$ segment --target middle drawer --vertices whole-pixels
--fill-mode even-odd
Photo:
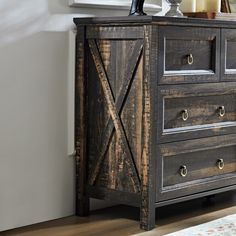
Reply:
[[[197,84],[191,85],[159,86],[159,100],[158,129],[159,138],[160,142],[166,142],[178,140],[190,139],[200,137],[231,133],[236,131],[236,83],[218,83],[214,84]]]

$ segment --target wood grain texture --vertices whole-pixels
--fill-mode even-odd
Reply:
[[[121,204],[123,204],[138,207],[140,206],[141,198],[140,200],[140,195],[135,193],[127,192],[124,195],[124,191],[115,190],[111,189],[98,187],[94,186],[88,186],[88,192],[90,196],[98,199],[105,200],[113,202],[118,202]]]
[[[78,34],[76,38],[76,58],[78,65],[76,68],[75,89],[75,144],[76,154],[75,158],[76,162],[76,214],[81,216],[85,216],[89,214],[89,198],[86,191],[87,173],[87,145],[86,141],[87,135],[87,127],[86,106],[87,102],[86,97],[86,86],[87,88],[85,70],[86,70],[85,47],[85,27],[81,26],[82,27],[78,27]]]
[[[191,153],[182,154],[165,158],[164,157],[163,163],[164,167],[163,168],[163,187],[185,183],[189,182],[194,180],[198,180],[215,176],[219,176],[223,179],[223,175],[231,173],[235,175],[236,169],[236,155],[235,150],[236,152],[235,146],[231,146],[229,147],[223,147],[223,148],[197,152]],[[182,177],[180,174],[180,168],[182,165],[186,165],[188,173],[186,177]],[[224,162],[224,167],[221,171],[217,166],[217,162],[220,157]]]
[[[154,116],[155,114],[151,112],[154,107],[155,102],[154,98],[155,86],[155,82],[153,85],[152,75],[153,77],[153,69],[150,65],[153,54],[157,51],[151,49],[155,48],[157,42],[155,37],[156,31],[150,26],[145,26],[145,38],[144,61],[145,66],[144,77],[144,100],[143,123],[143,139],[142,162],[142,187],[141,196],[140,219],[140,227],[146,230],[150,230],[154,228],[155,224],[155,208],[154,206],[155,200],[152,193],[155,191],[155,176],[154,172],[155,168],[155,163],[154,159],[155,157],[155,153],[152,144],[154,138],[153,133],[155,125],[153,122]]]
[[[221,68],[221,80],[224,81],[235,81],[236,79],[236,66],[235,59],[236,59],[235,55],[236,51],[236,30],[230,29],[222,29],[221,40],[222,44],[221,45],[221,63],[222,61]]]
[[[234,52],[236,45],[236,24],[221,21],[147,16],[135,18],[129,17],[78,19],[74,20],[79,29],[83,28],[84,37],[77,41],[78,50],[77,64],[78,84],[76,88],[77,100],[76,124],[77,166],[77,198],[88,202],[88,197],[111,200],[140,207],[140,225],[142,229],[149,230],[155,226],[155,207],[162,206],[235,189],[236,183],[235,135],[236,131],[236,92]],[[185,178],[180,175],[180,168],[183,164],[188,170],[188,174]],[[216,162],[222,158],[225,165],[223,170],[219,170]],[[187,62],[187,57],[190,53],[194,59],[192,64]],[[182,114],[184,110],[189,115],[184,121]],[[84,206],[84,213],[89,209]]]
[[[159,102],[158,100],[159,111],[158,115],[159,125],[158,130],[159,138],[159,142],[163,143],[167,141],[175,141],[210,136],[234,133],[236,130],[236,105],[235,101],[236,97],[236,83],[232,82],[230,83],[215,83],[203,84],[181,85],[173,85],[159,86],[158,96]],[[185,122],[182,118],[182,111],[187,110],[188,118]],[[225,114],[222,118],[220,115],[220,106],[224,106]]]
[[[219,63],[220,55],[219,51],[220,43],[220,30],[212,28],[188,27],[166,26],[161,26],[159,29],[159,40],[158,61],[159,59],[158,68],[158,84],[174,84],[185,83],[210,82],[219,81]],[[190,54],[192,55],[192,65],[187,64],[187,59]]]
[[[124,71],[123,80],[123,84],[119,87],[121,88],[116,96],[116,107],[118,114],[120,114],[122,110],[126,96],[132,82],[134,76],[134,72],[139,59],[141,54],[143,42],[140,39],[135,45],[133,49],[130,53],[131,53],[131,60],[129,66],[130,67],[126,66],[126,70]],[[91,185],[93,185],[99,171],[106,152],[109,142],[114,131],[114,127],[112,119],[110,117],[106,125],[101,138],[101,148],[100,153],[98,157],[95,161],[94,168],[91,172],[92,173],[89,181]],[[110,77],[113,72],[114,71],[108,71],[107,73]],[[115,164],[114,157],[112,162],[112,159],[111,162]],[[103,59],[105,65],[106,65],[106,61],[107,60]],[[116,170],[116,165],[112,169]],[[114,83],[113,79],[110,84]],[[119,146],[119,144],[117,148],[116,150],[118,150]],[[114,87],[113,90],[114,92]]]
[[[104,27],[88,26],[86,31],[87,39],[110,39],[128,39],[126,40],[135,39],[143,39],[144,32],[143,27],[126,27],[122,26],[112,27],[113,26]]]
[[[203,125],[217,123],[223,123],[220,125],[224,125],[223,122],[236,122],[236,103],[231,101],[236,101],[236,94],[224,95],[220,95],[198,96],[194,97],[174,98],[169,98],[165,99],[164,124],[164,129],[170,129],[184,127],[199,125]],[[183,120],[184,117],[182,117],[183,110],[187,110],[188,116],[187,120]],[[221,117],[220,114],[220,107],[224,106],[225,111],[225,115]]]
[[[215,137],[205,138],[165,144],[160,145],[159,148],[160,155],[158,156],[157,163],[158,169],[162,168],[162,187],[157,189],[157,199],[165,200],[192,194],[205,191],[219,188],[236,184],[236,158],[235,160],[236,152],[236,141],[235,143],[236,134],[220,136]],[[182,165],[186,165],[188,170],[188,174],[185,178],[181,176],[179,170]],[[224,160],[225,166],[223,170],[219,170],[216,164],[217,160],[222,158]]]
[[[129,147],[124,129],[118,113],[115,106],[114,96],[113,96],[105,70],[102,63],[102,59],[101,58],[96,44],[94,40],[90,40],[89,45],[93,59],[95,64],[104,94],[107,105],[107,107],[112,118],[117,135],[121,140],[121,142],[125,150],[128,157],[125,161],[129,168],[129,175],[132,179],[133,183],[134,192],[139,192],[140,190],[140,180],[137,171],[136,166]]]
[[[212,64],[212,53],[214,56],[215,52],[212,52],[214,40],[207,40],[193,39],[191,40],[186,38],[178,39],[178,35],[177,37],[172,39],[167,36],[165,40],[165,73],[173,71],[174,74],[176,71],[184,73],[188,73],[193,70],[214,71],[215,69]],[[192,65],[188,64],[188,57],[191,53],[193,57]],[[195,74],[200,73],[196,71]]]
[[[183,18],[170,17],[152,16],[143,16],[135,17],[126,16],[128,17],[122,16],[118,17],[108,17],[78,18],[74,18],[74,22],[76,25],[103,26],[131,26],[129,25],[136,26],[142,26],[146,24],[152,24],[166,26],[180,26],[187,27],[185,26],[196,27],[200,27],[223,28],[230,28],[235,29],[236,25],[234,21],[212,20],[205,19]]]

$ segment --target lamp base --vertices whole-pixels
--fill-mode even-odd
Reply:
[[[174,17],[185,17],[182,12],[181,12],[179,8],[180,4],[183,1],[181,0],[167,0],[167,1],[170,5],[170,9],[165,15],[165,16]]]

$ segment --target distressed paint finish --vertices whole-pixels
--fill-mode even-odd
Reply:
[[[140,192],[140,179],[138,175],[136,166],[128,143],[123,125],[119,115],[119,109],[117,112],[115,101],[115,99],[110,86],[109,84],[109,80],[106,74],[105,70],[103,66],[101,57],[98,50],[95,40],[89,40],[89,45],[91,52],[97,71],[103,90],[105,99],[107,104],[107,107],[111,116],[116,132],[118,140],[120,139],[121,140],[121,144],[126,153],[127,157],[124,161],[128,167],[128,173],[131,178],[134,192]],[[90,184],[93,184],[95,180],[96,176],[99,171],[101,165],[95,164],[95,168],[92,172],[91,178],[90,180]],[[108,120],[108,127],[110,122]],[[102,158],[98,159],[101,160]],[[126,86],[125,89],[127,89]],[[122,88],[121,91],[123,90]]]
[[[153,198],[152,193],[154,189],[154,171],[152,171],[153,166],[155,162],[152,161],[153,157],[151,157],[151,130],[153,125],[151,123],[151,89],[151,60],[152,42],[154,34],[152,31],[152,26],[145,26],[145,47],[144,51],[145,53],[144,62],[145,66],[144,73],[144,85],[143,95],[144,99],[143,122],[143,137],[142,160],[142,186],[141,201],[140,216],[140,220],[141,228],[148,230],[154,228],[155,224],[155,209],[154,204],[155,202]]]
[[[236,42],[236,30],[234,29],[222,29],[221,38],[221,43],[222,41],[221,48],[221,59],[223,63],[221,65],[221,81],[235,81],[236,79],[236,66],[235,62]]]
[[[196,19],[173,18],[142,16],[135,18],[131,17],[75,19],[78,28],[77,49],[76,111],[77,213],[85,216],[88,212],[88,198],[92,197],[140,207],[140,227],[148,231],[155,227],[155,211],[157,207],[231,190],[236,189],[236,90],[234,57],[236,33],[236,24],[231,22],[211,21]],[[189,172],[185,178],[180,175],[180,167],[186,165]],[[180,115],[185,108],[190,114],[185,122]],[[195,62],[187,65],[186,58],[191,52]],[[225,165],[222,171],[217,166],[218,159],[223,159]],[[222,105],[227,113],[219,117],[219,109]],[[227,40],[230,51],[225,50]],[[228,67],[225,68],[225,60]]]
[[[75,142],[76,154],[75,158],[76,162],[76,214],[82,216],[88,215],[89,211],[89,199],[86,191],[87,173],[87,147],[86,138],[87,128],[86,124],[87,120],[86,115],[86,87],[85,64],[86,63],[85,56],[85,27],[81,26],[83,27],[78,27],[78,34],[76,40],[77,44],[76,45],[76,50],[77,48],[76,54],[78,66],[76,68],[76,74],[75,87],[76,91],[75,102]]]
[[[191,138],[199,138],[209,136],[228,134],[236,132],[236,82],[230,82],[224,83],[219,83],[191,84],[158,86],[158,97],[159,111],[158,115],[159,125],[158,130],[159,138],[158,142],[161,143],[184,140]],[[185,122],[182,118],[182,114],[183,110],[187,110],[188,114],[188,118]],[[225,115],[221,117],[219,114],[221,105],[225,107]]]
[[[130,148],[136,147],[129,142],[133,142],[133,136],[135,136],[135,132],[131,137],[127,132],[130,128],[129,126],[135,125],[140,126],[141,121],[136,122],[129,118],[129,119],[126,118],[133,106],[135,106],[134,100],[133,96],[131,96],[132,102],[131,102],[129,97],[131,93],[135,92],[137,97],[140,97],[140,99],[134,99],[138,101],[141,99],[140,92],[140,83],[138,88],[133,89],[137,83],[137,80],[142,83],[140,80],[142,71],[139,69],[137,73],[134,76],[134,72],[139,64],[139,59],[141,56],[143,41],[141,40],[136,41],[138,42],[132,43],[133,47],[129,47],[130,43],[123,49],[125,56],[127,52],[128,58],[131,58],[128,65],[123,63],[122,68],[126,68],[122,71],[120,67],[117,70],[117,75],[113,73],[116,71],[116,61],[115,61],[107,66],[105,52],[110,56],[110,62],[112,59],[111,50],[105,50],[101,45],[101,40],[99,43],[100,46],[98,46],[103,62],[104,60],[105,70],[109,79],[110,89],[115,99],[115,103],[118,114],[121,115],[121,120],[123,125],[126,131],[127,138]],[[91,171],[90,184],[94,184],[95,180],[105,156],[108,147],[109,145],[108,151],[109,153],[108,158],[112,158],[109,162],[111,173],[110,177],[112,184],[112,188],[116,188],[114,182],[116,181],[114,176],[123,170],[124,160],[121,158],[117,158],[122,156],[122,149],[121,144],[119,137],[116,137],[116,133],[114,133],[114,127],[113,123],[112,118],[109,118],[105,125],[105,128],[101,137],[101,151],[98,157],[95,161],[94,167]],[[124,42],[119,42],[111,42],[109,48],[113,48],[116,53],[117,49],[116,44],[119,43],[120,48],[124,45]],[[138,168],[139,159],[135,158],[137,155],[135,155],[134,159]],[[139,111],[142,104],[141,104],[140,103],[137,107]],[[141,135],[137,135],[139,139],[140,139]],[[139,65],[138,68],[143,68]],[[128,95],[127,96],[128,90],[130,90]],[[113,154],[116,150],[116,155]],[[134,150],[131,150],[131,154]],[[126,129],[126,124],[128,127]]]
[[[219,49],[220,45],[220,29],[204,27],[188,27],[166,26],[161,26],[159,29],[159,50],[158,59],[159,57],[158,70],[159,77],[158,84],[191,83],[210,82],[219,81],[220,55]],[[193,62],[194,63],[188,64],[187,58],[191,53]]]
[[[231,186],[236,184],[236,137],[235,133],[230,135],[224,135],[198,139],[189,140],[185,141],[168,143],[160,145],[159,154],[158,153],[160,163],[158,168],[163,168],[162,172],[163,176],[160,177],[163,181],[162,187],[158,188],[156,199],[161,200],[165,200],[188,195],[195,194],[199,192],[208,191],[225,187]],[[179,173],[179,169],[181,165],[187,165],[188,173],[186,177],[181,177]],[[225,166],[221,171],[217,166],[218,159],[223,159]]]

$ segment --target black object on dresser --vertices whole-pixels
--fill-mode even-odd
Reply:
[[[140,207],[140,224],[143,229],[149,230],[155,227],[155,208],[157,207],[236,189],[236,23],[212,20],[144,16],[135,18],[130,17],[74,19],[78,30],[76,52],[76,121],[75,132],[76,136],[77,200],[77,214],[84,216],[89,213],[89,198],[97,198]]]

